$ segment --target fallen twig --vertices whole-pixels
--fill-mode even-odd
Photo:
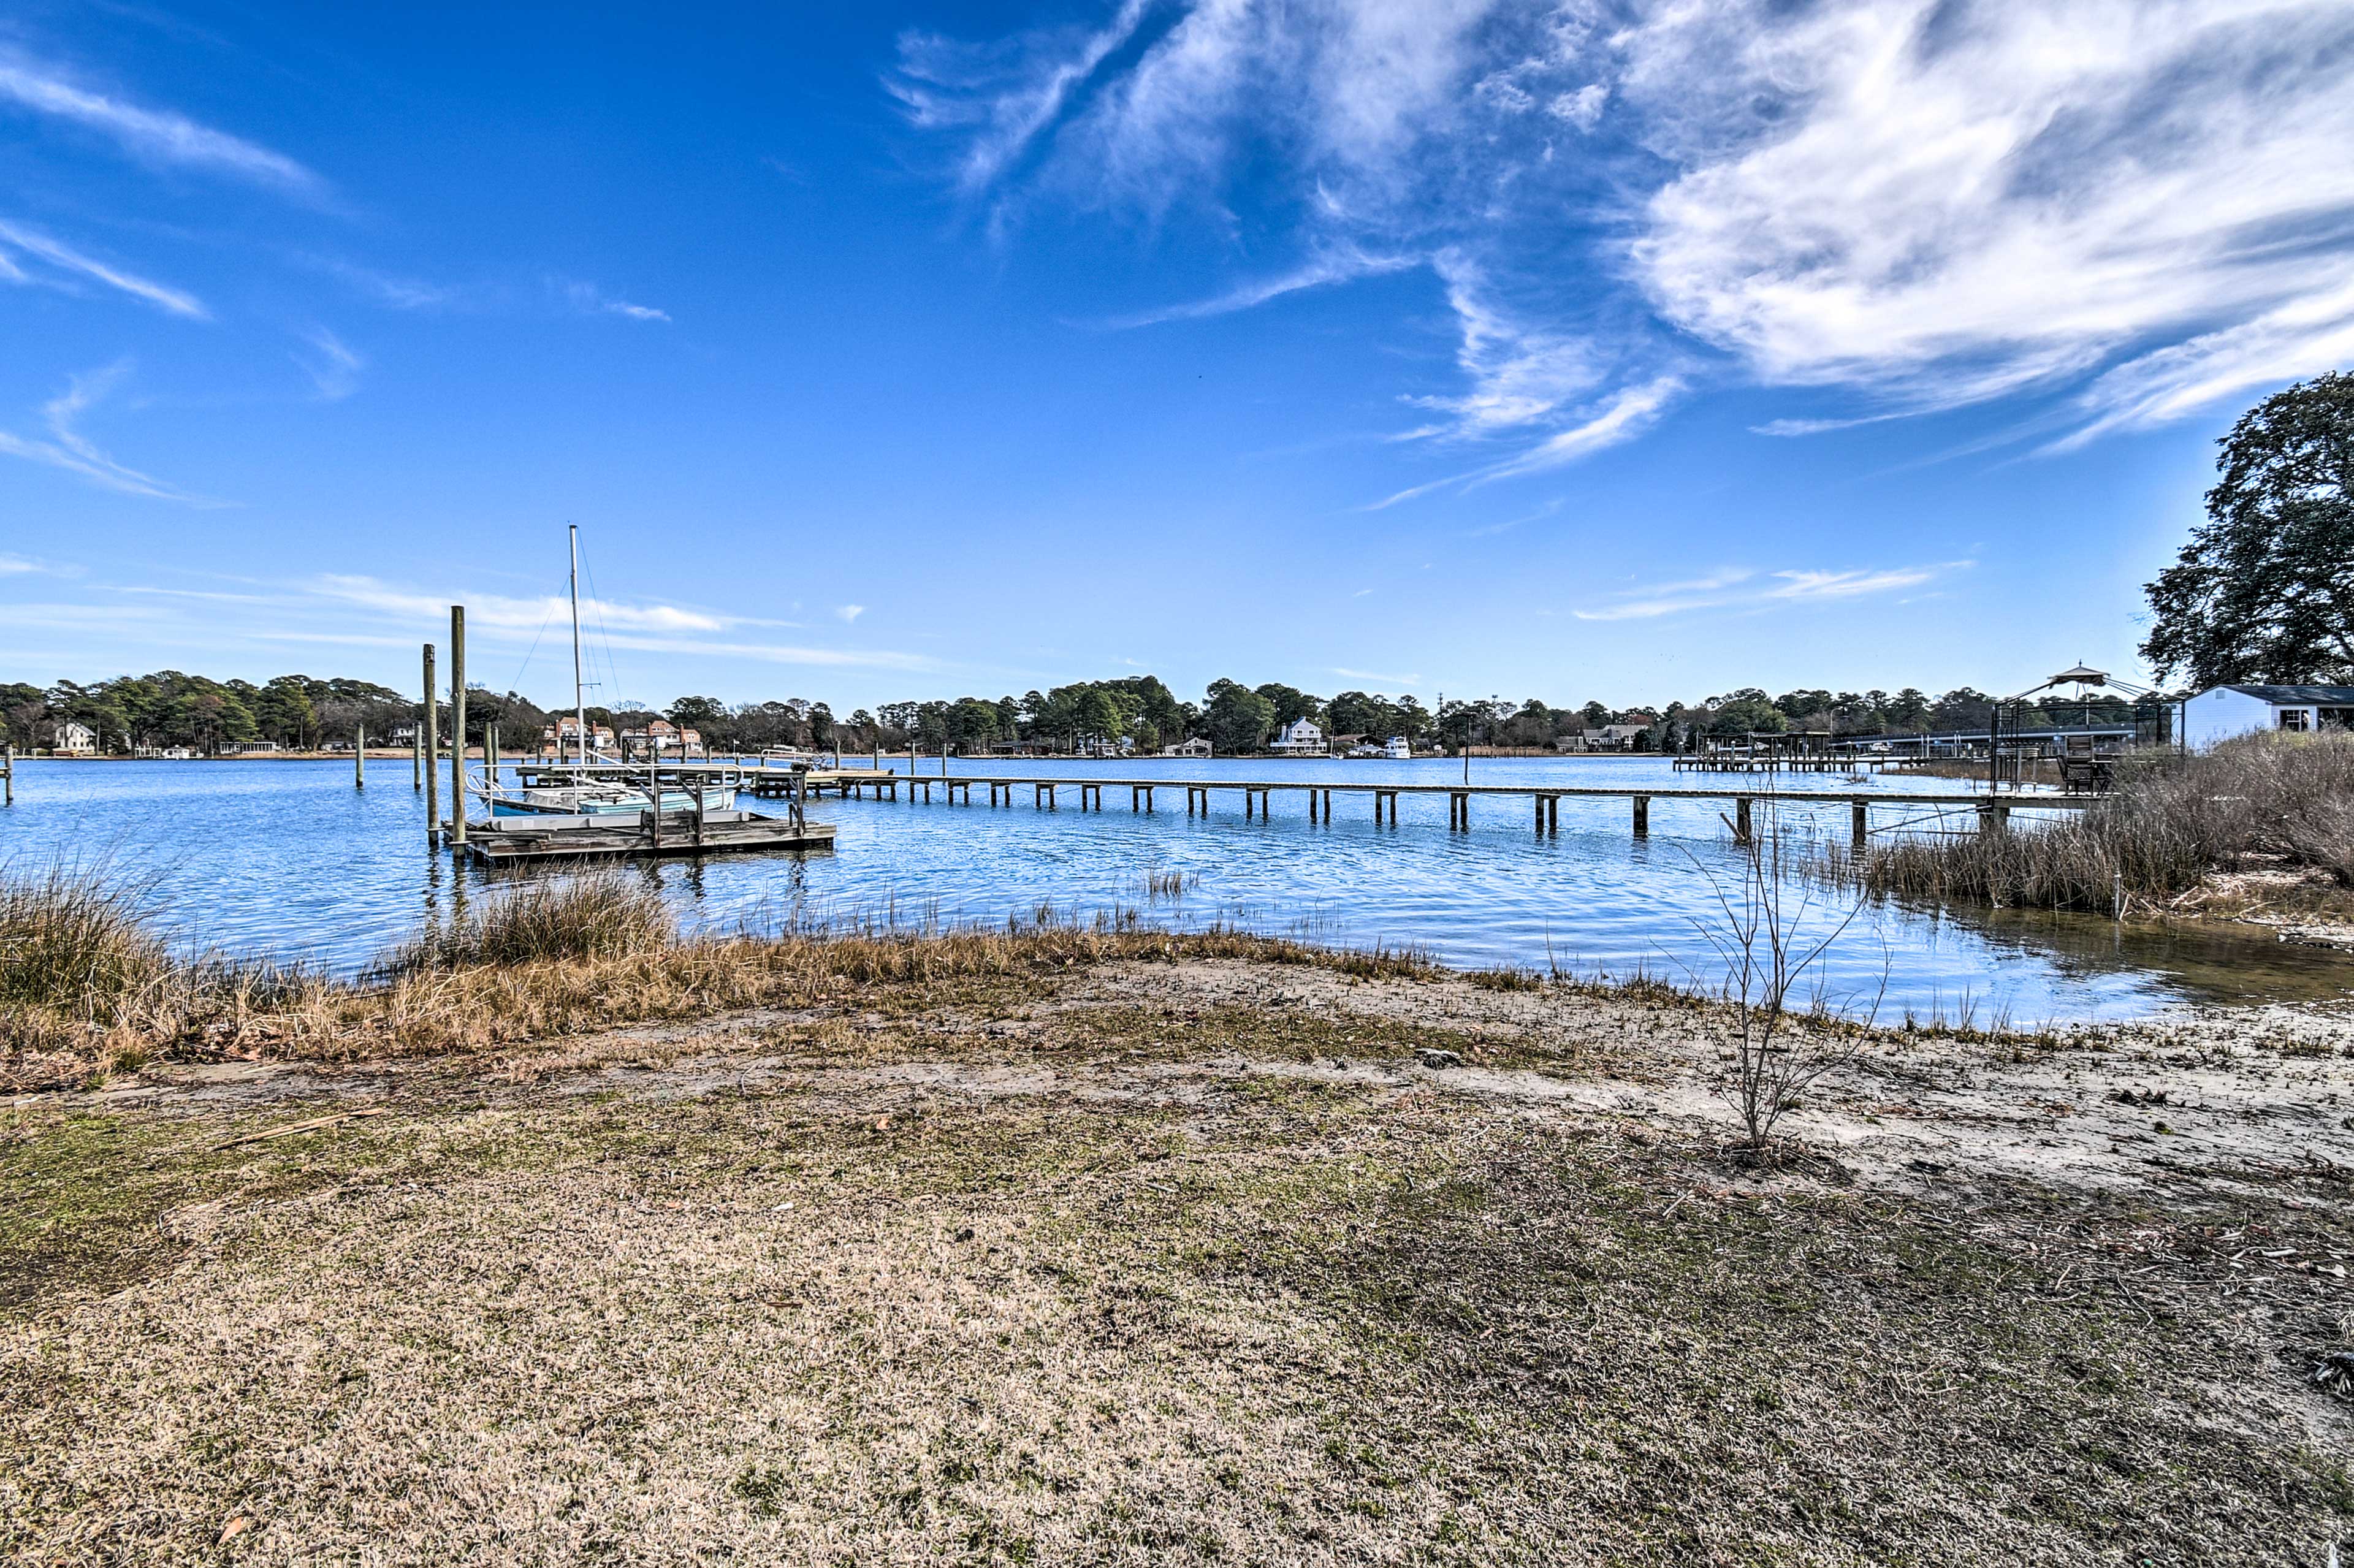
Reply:
[[[249,1143],[326,1128],[356,1118],[384,1114],[384,1107],[369,1107],[337,1113],[238,1137],[216,1146],[215,1152]]]

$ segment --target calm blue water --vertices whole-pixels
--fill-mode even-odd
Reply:
[[[1308,822],[1304,796],[1275,796],[1273,821],[1244,821],[1239,796],[1222,792],[1208,819],[1187,819],[1182,789],[1162,789],[1157,815],[1131,815],[1125,789],[1107,789],[1104,812],[1034,810],[1026,788],[1017,808],[825,800],[811,814],[840,825],[835,852],[806,857],[769,854],[645,866],[693,926],[725,929],[850,920],[998,924],[1049,903],[1065,918],[1140,908],[1148,922],[1186,927],[1219,921],[1344,946],[1416,945],[1455,965],[1519,964],[1717,983],[1723,969],[1702,927],[1723,925],[1712,877],[1737,878],[1721,804],[1654,800],[1649,840],[1631,838],[1626,800],[1563,801],[1559,836],[1536,837],[1526,800],[1477,800],[1471,832],[1449,833],[1445,798],[1403,798],[1397,827],[1373,826],[1366,799],[1336,794],[1331,824]],[[22,873],[60,858],[154,878],[171,930],[190,947],[308,960],[349,973],[428,921],[486,895],[494,879],[427,852],[423,806],[405,758],[371,761],[369,788],[354,791],[349,762],[21,762],[16,806],[0,814],[0,863]],[[2006,1014],[2015,1022],[2141,1015],[2174,1001],[2332,996],[2354,991],[2354,967],[2337,958],[2274,945],[2137,934],[2086,917],[1968,916],[1869,906],[1829,952],[1821,976],[1833,999],[1864,1006],[1888,976],[1882,1015]],[[973,765],[971,773],[1445,783],[1461,777],[1459,762],[1183,762]],[[1727,781],[1674,775],[1659,761],[1474,759],[1473,782],[1693,786]],[[1844,837],[1846,806],[1782,807],[1787,830]],[[1157,872],[1190,880],[1181,898],[1150,899],[1146,879]],[[1870,788],[1955,793],[1956,781],[1888,778]],[[1876,823],[1919,814],[1881,806]],[[1837,780],[1800,778],[1793,788],[1835,787]]]

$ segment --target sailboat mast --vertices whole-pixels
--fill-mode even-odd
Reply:
[[[578,586],[578,525],[567,525],[570,556],[570,601],[576,703],[576,736],[580,750],[580,760],[584,766],[589,758],[588,733],[585,719],[585,701],[583,691]]]

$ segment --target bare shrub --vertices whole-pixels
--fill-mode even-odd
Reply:
[[[1744,851],[1736,883],[1693,861],[1711,883],[1718,908],[1717,922],[1697,919],[1692,923],[1724,964],[1723,1025],[1720,1034],[1716,1089],[1743,1121],[1747,1150],[1755,1156],[1770,1151],[1777,1125],[1819,1079],[1853,1058],[1861,1030],[1839,1019],[1825,989],[1817,982],[1810,1008],[1794,1014],[1790,1000],[1802,982],[1820,981],[1819,964],[1861,913],[1861,904],[1840,912],[1817,910],[1811,894],[1792,883],[1776,813],[1767,802]],[[1877,1015],[1879,998],[1874,998],[1863,1028]]]

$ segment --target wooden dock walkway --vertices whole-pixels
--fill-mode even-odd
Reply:
[[[2003,829],[2012,810],[2080,810],[2096,796],[2024,793],[2008,796],[1884,790],[1503,784],[1325,783],[1318,780],[1167,779],[905,773],[868,769],[808,769],[790,776],[748,771],[740,788],[755,796],[798,791],[896,800],[904,787],[910,803],[933,801],[936,788],[947,803],[973,804],[973,787],[984,788],[990,807],[1013,807],[1023,790],[1029,790],[1034,810],[1057,810],[1062,792],[1076,791],[1077,810],[1103,810],[1105,791],[1127,790],[1132,813],[1153,813],[1158,791],[1184,791],[1187,815],[1208,815],[1214,793],[1240,794],[1246,820],[1267,817],[1277,794],[1306,794],[1308,821],[1331,821],[1335,794],[1370,797],[1373,821],[1395,826],[1400,796],[1447,796],[1450,830],[1468,831],[1475,800],[1529,800],[1536,833],[1557,833],[1562,800],[1611,799],[1629,801],[1633,833],[1645,836],[1653,800],[1723,801],[1733,804],[1732,832],[1744,842],[1751,835],[1755,801],[1849,805],[1854,835],[1861,840],[1869,831],[1872,807],[1903,807],[1935,813],[1970,811],[1983,831]]]

